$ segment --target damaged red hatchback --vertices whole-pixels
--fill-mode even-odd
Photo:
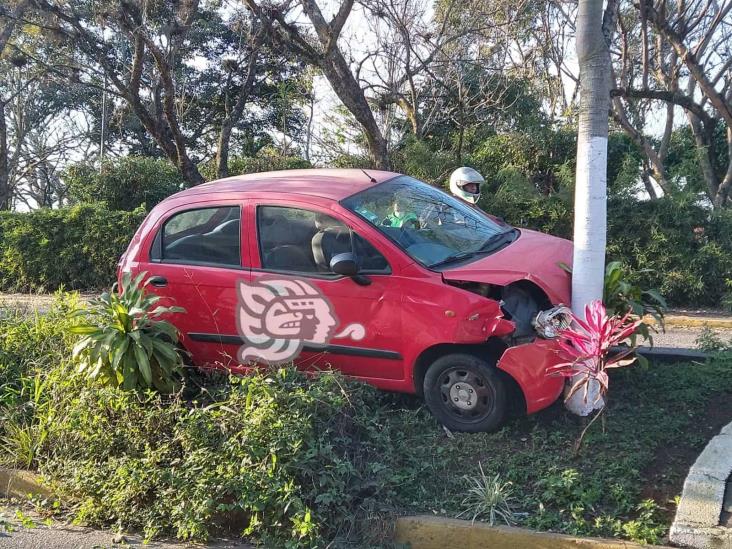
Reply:
[[[143,223],[121,260],[119,272],[147,272],[150,288],[188,311],[170,318],[181,332],[183,344],[197,366],[226,368],[244,373],[255,364],[291,362],[307,370],[335,368],[383,389],[422,395],[435,417],[450,429],[471,432],[496,429],[513,409],[531,413],[553,404],[562,391],[563,378],[545,376],[547,367],[559,361],[553,331],[567,319],[558,307],[570,302],[570,277],[558,264],[572,262],[571,242],[528,230],[516,229],[431,186],[404,175],[380,171],[342,170],[301,170],[246,175],[208,183],[177,193],[155,207]]]

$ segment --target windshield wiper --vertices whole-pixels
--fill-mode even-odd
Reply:
[[[477,251],[473,251],[469,252],[461,252],[452,254],[441,260],[428,266],[430,268],[438,267],[447,264],[471,258],[478,254],[483,252]]]
[[[507,230],[489,237],[479,250],[481,252],[491,252],[501,247],[508,242],[507,236],[513,237],[515,233],[516,229],[515,228],[511,228]]]
[[[477,250],[466,252],[460,252],[452,254],[441,260],[428,266],[430,268],[438,267],[447,264],[469,259],[478,255],[491,253],[509,242],[507,235],[514,236],[516,229],[512,228],[508,230],[494,235],[486,240],[486,242]]]

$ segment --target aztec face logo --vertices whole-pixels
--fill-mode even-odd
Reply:
[[[237,309],[237,325],[240,335],[245,341],[236,356],[241,364],[254,360],[274,365],[290,361],[299,354],[305,344],[324,348],[332,338],[350,337],[355,340],[363,339],[365,332],[363,325],[355,323],[349,325],[338,334],[332,334],[339,322],[330,301],[309,283],[301,280],[262,277],[252,284],[239,280],[237,290],[239,303]]]

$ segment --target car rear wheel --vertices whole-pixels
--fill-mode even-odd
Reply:
[[[439,358],[429,367],[425,375],[423,387],[425,401],[433,414],[444,426],[453,431],[472,432],[479,432],[495,430],[501,425],[506,414],[507,400],[506,387],[495,368],[490,362],[468,354],[450,354]]]

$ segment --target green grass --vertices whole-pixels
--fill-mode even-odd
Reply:
[[[732,419],[732,355],[702,364],[653,364],[646,370],[636,365],[611,375],[608,411],[590,429],[578,456],[573,447],[587,421],[567,413],[560,402],[537,414],[512,421],[497,433],[446,435],[417,398],[380,392],[337,376],[324,376],[315,381],[289,371],[246,381],[218,376],[209,389],[212,406],[159,397],[142,399],[89,385],[71,374],[75,369],[68,361],[70,342],[62,330],[68,306],[62,303],[47,315],[0,315],[0,462],[31,463],[88,505],[67,509],[97,525],[118,524],[156,534],[184,534],[199,540],[214,532],[208,510],[241,507],[260,496],[272,511],[262,529],[269,535],[287,536],[287,530],[310,528],[282,520],[297,507],[317,525],[319,540],[358,548],[388,543],[389,527],[396,515],[422,513],[469,517],[490,515],[488,502],[510,497],[512,520],[523,526],[580,535],[618,537],[653,543],[664,541],[687,470],[707,441]],[[502,489],[485,491],[479,504],[469,496],[482,474]],[[254,488],[242,482],[241,463],[257,464],[261,473]],[[276,454],[279,476],[270,478],[271,456]],[[184,517],[171,518],[170,507]],[[259,404],[250,406],[254,394]]]
[[[575,456],[573,446],[586,421],[566,413],[559,402],[541,413],[514,421],[497,433],[472,435],[456,434],[452,440],[436,429],[407,431],[398,443],[409,450],[410,461],[398,464],[402,467],[419,467],[422,481],[402,486],[396,498],[403,503],[402,512],[438,513],[453,517],[465,509],[461,505],[471,483],[465,476],[478,477],[480,463],[487,476],[498,474],[513,484],[514,511],[518,512],[519,523],[532,528],[575,534],[620,537],[658,544],[666,533],[675,511],[674,497],[679,495],[688,468],[708,440],[732,418],[732,362],[720,359],[706,364],[655,364],[644,370],[638,367],[616,372],[611,379],[609,403],[603,426],[598,420],[588,433],[579,455]]]

